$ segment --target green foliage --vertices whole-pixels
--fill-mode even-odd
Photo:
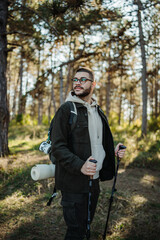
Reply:
[[[35,140],[37,137],[37,139],[41,139],[47,136],[48,130],[48,126],[43,125],[39,126],[35,126],[25,125],[23,126],[15,125],[11,124],[9,128],[9,141],[16,141],[20,140],[22,144],[22,138],[25,142],[26,139],[32,140],[31,139]]]
[[[23,122],[23,114],[18,114],[16,117],[16,122],[20,124],[24,123]]]
[[[18,169],[16,168],[12,171],[8,173],[5,177],[5,183],[1,189],[0,199],[1,197],[1,199],[5,198],[6,194],[7,196],[9,195],[16,191],[17,193],[20,189],[22,195],[26,196],[30,193],[35,190],[37,184],[31,180],[30,173],[30,167],[25,168],[27,169]],[[12,186],[11,188],[9,187]]]
[[[137,156],[133,159],[133,161],[130,165],[130,167],[136,166],[139,167],[148,168],[157,170],[159,169],[160,171],[160,158],[159,154],[160,146],[160,141],[158,140],[154,140],[156,141],[152,142],[152,136],[150,140],[147,136],[147,138],[140,141],[139,141],[137,149],[140,150],[137,152],[139,152]]]
[[[43,115],[42,119],[42,123],[43,125],[48,126],[49,129],[48,116],[47,115]]]
[[[20,126],[18,125],[24,126],[28,125],[29,126],[37,126],[38,124],[37,116],[33,117],[29,114],[19,114],[17,115],[16,116],[16,117],[10,121],[10,126],[14,126],[16,125]],[[42,118],[42,124],[48,126],[49,128],[48,117],[47,115],[43,115]]]
[[[116,112],[112,111],[111,111],[109,115],[109,118],[108,118],[110,126],[112,127],[112,130],[116,128],[118,125],[118,114]]]
[[[19,114],[15,116],[15,118],[10,121],[10,126],[21,125],[21,126],[26,125],[34,126],[38,124],[37,118],[30,117],[32,116],[29,114]]]
[[[160,171],[160,156],[159,152],[160,148],[160,130],[152,131],[148,132],[146,137],[142,138],[141,137],[141,120],[138,119],[131,124],[130,125],[127,123],[123,122],[122,126],[118,126],[114,120],[110,119],[111,129],[113,134],[114,140],[115,145],[120,142],[127,146],[127,148],[125,156],[121,161],[126,167],[137,167],[155,169],[159,169]]]
[[[159,115],[156,119],[156,117],[152,117],[148,122],[148,127],[149,131],[155,131],[159,129],[160,129],[160,117]]]

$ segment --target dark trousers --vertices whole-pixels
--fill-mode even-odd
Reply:
[[[64,219],[66,223],[67,227],[67,231],[65,236],[65,240],[83,240],[86,234],[87,221],[88,213],[88,193],[74,194],[72,193],[62,192],[62,199],[61,203],[63,207],[63,211]],[[98,179],[94,180],[93,179],[91,194],[91,208],[90,206],[91,214],[91,222],[92,222],[96,208],[99,195],[100,192],[99,187],[99,180]]]

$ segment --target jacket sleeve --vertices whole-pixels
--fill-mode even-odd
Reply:
[[[70,109],[69,105],[66,104],[68,103],[64,103],[59,109],[55,115],[53,123],[53,126],[51,134],[52,148],[52,153],[61,166],[67,170],[65,171],[67,171],[73,174],[82,174],[81,171],[80,171],[84,163],[85,162],[76,155],[72,153],[69,147],[69,143],[71,135],[71,126],[69,125]]]

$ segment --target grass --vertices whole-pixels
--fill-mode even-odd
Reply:
[[[62,214],[62,210],[60,202],[61,198],[60,194],[55,198],[50,207],[47,207],[46,204],[52,192],[54,184],[54,179],[49,179],[41,181],[35,182],[31,179],[30,174],[31,167],[37,163],[49,163],[49,157],[38,151],[39,143],[47,138],[47,128],[44,126],[40,127],[20,126],[11,126],[10,130],[9,139],[10,155],[6,158],[0,159],[0,239],[7,240],[42,240],[46,239],[51,240],[62,240],[66,229]],[[127,147],[126,156],[121,162],[116,186],[117,190],[114,195],[108,227],[107,236],[107,240],[159,240],[160,232],[160,206],[159,201],[160,197],[159,150],[159,136],[153,133],[149,133],[147,137],[139,140],[139,136],[135,129],[128,130],[119,128],[114,134],[115,140],[115,144],[120,141],[124,143]],[[91,240],[102,240],[102,236],[106,220],[111,189],[113,181],[100,183],[101,191],[94,220],[91,227]]]
[[[158,130],[155,132],[148,132],[147,136],[143,138],[140,138],[140,133],[137,128],[137,132],[135,130],[136,128],[132,129],[133,128],[129,129],[128,128],[124,129],[121,127],[117,128],[118,131],[113,132],[113,133],[115,140],[115,144],[119,142],[123,143],[127,146],[127,150],[125,156],[122,160],[121,162],[126,166],[124,167],[131,167],[148,168],[154,170],[160,170],[160,131]]]

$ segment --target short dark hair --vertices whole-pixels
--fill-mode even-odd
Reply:
[[[79,72],[85,72],[89,73],[91,80],[95,81],[94,80],[94,75],[91,69],[84,67],[80,67],[76,72],[76,73]]]

